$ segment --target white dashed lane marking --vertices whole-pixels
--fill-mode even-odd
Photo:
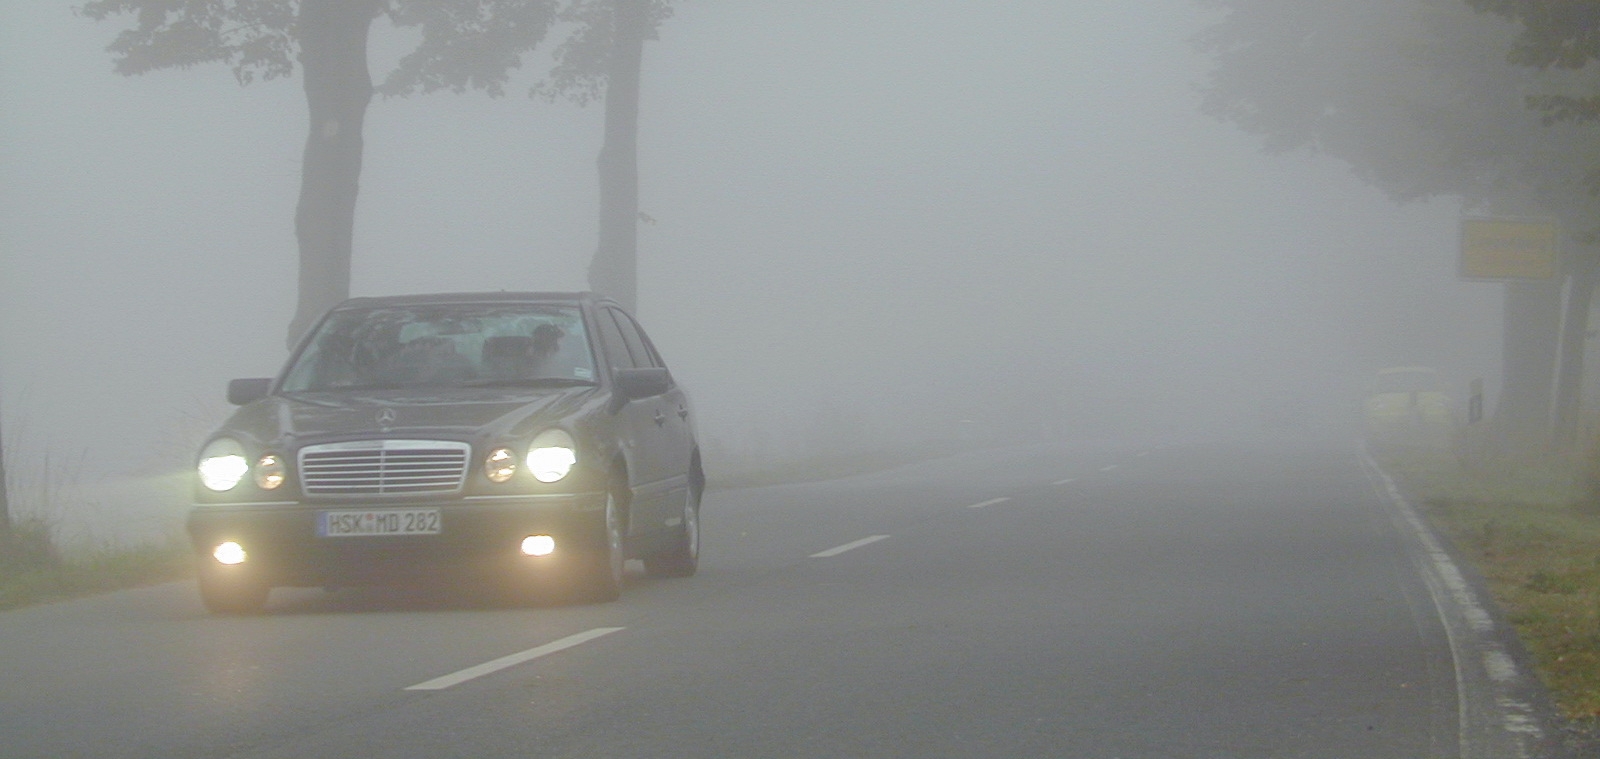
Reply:
[[[972,504],[967,507],[974,509],[983,508],[1005,502],[1011,500],[1009,497],[1001,497],[988,500],[980,503]]]
[[[409,691],[424,691],[443,690],[473,679],[590,641],[626,628],[620,627],[603,627],[589,630],[530,649],[493,660],[405,688]]]
[[[1057,486],[1068,484],[1074,482],[1076,478],[1067,478],[1051,483]]]
[[[875,535],[810,555],[810,558],[829,558],[860,547],[885,539],[889,537],[888,535]]]
[[[1117,469],[1118,465],[1114,464],[1110,464],[1100,468],[1099,471],[1104,472],[1108,472]]]

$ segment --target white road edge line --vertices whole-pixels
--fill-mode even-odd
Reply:
[[[889,535],[874,535],[823,551],[811,555],[810,558],[829,558],[843,553],[890,537]]]
[[[968,508],[976,509],[998,504],[1012,500],[1008,497],[999,497],[968,506]]]
[[[622,627],[601,627],[573,635],[530,649],[493,660],[405,688],[408,691],[429,691],[446,689],[467,681],[593,640],[626,629]]]
[[[1067,478],[1051,483],[1057,486],[1068,484],[1074,482],[1076,478]]]
[[[1496,625],[1462,572],[1391,478],[1363,447],[1359,458],[1365,470],[1376,474],[1397,512],[1393,516],[1411,533],[1410,538],[1424,554],[1416,558],[1447,640],[1454,665],[1457,689],[1458,745],[1462,759],[1510,757],[1521,759],[1531,756],[1527,740],[1540,740],[1544,734],[1531,705],[1515,697],[1524,677],[1496,637]],[[1492,690],[1495,709],[1473,706],[1468,695],[1472,688]],[[1480,653],[1481,670],[1473,666],[1471,653]]]

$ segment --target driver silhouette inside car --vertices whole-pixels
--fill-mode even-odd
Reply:
[[[560,351],[560,342],[565,333],[556,325],[545,323],[537,326],[531,336],[499,336],[486,338],[483,349],[483,362],[487,374],[493,379],[532,379],[555,376],[552,358]]]

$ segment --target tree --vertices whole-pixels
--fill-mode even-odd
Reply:
[[[557,65],[550,78],[534,91],[550,99],[565,97],[581,105],[597,98],[605,98],[605,139],[597,159],[599,186],[599,219],[597,247],[588,270],[589,288],[615,298],[630,311],[637,310],[637,226],[639,218],[637,152],[638,121],[643,42],[657,38],[656,28],[673,13],[668,0],[572,0],[562,11],[562,17],[577,24],[576,31],[557,49]]]
[[[1493,13],[1522,23],[1522,29],[1507,58],[1512,62],[1546,72],[1552,68],[1581,71],[1600,56],[1600,2],[1586,0],[1467,0],[1468,4],[1482,12]],[[1556,406],[1557,438],[1568,443],[1576,440],[1580,407],[1580,392],[1588,318],[1595,292],[1600,256],[1590,249],[1574,255],[1571,262],[1570,287],[1562,337]],[[1600,121],[1600,97],[1592,83],[1582,95],[1551,93],[1528,96],[1528,105],[1544,114],[1546,123],[1563,122],[1588,125]],[[1600,168],[1590,165],[1583,180],[1591,196],[1600,192]],[[1600,226],[1592,220],[1579,233],[1589,242],[1600,236]]]
[[[1527,98],[1549,90],[1551,78],[1505,60],[1518,34],[1507,22],[1475,14],[1459,0],[1360,0],[1332,4],[1313,0],[1202,0],[1226,14],[1197,40],[1217,64],[1204,90],[1204,109],[1261,137],[1270,150],[1309,149],[1347,162],[1358,176],[1400,202],[1433,196],[1459,196],[1468,207],[1500,213],[1534,213],[1558,217],[1568,228],[1588,229],[1600,206],[1583,188],[1583,177],[1572,158],[1595,152],[1592,141],[1569,125],[1547,124],[1526,107]],[[1560,316],[1558,287],[1528,284],[1508,286],[1505,378],[1496,423],[1536,434],[1548,425]]]
[[[296,59],[302,66],[309,120],[295,223],[299,252],[298,304],[287,335],[291,346],[321,313],[349,295],[354,221],[363,153],[364,118],[374,90],[366,58],[371,23],[385,13],[396,26],[420,26],[422,40],[390,77],[390,92],[434,86],[497,88],[524,53],[543,39],[553,19],[553,0],[90,0],[80,12],[96,20],[123,14],[136,15],[137,25],[119,34],[109,47],[117,72],[126,75],[211,63],[230,64],[240,84],[292,75]]]

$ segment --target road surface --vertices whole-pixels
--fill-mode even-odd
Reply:
[[[634,565],[621,603],[521,608],[486,599],[414,590],[275,590],[265,616],[208,618],[188,582],[0,613],[0,757],[421,757],[1361,757],[1365,759],[1533,755],[1542,735],[1524,676],[1474,592],[1355,445],[1275,442],[1096,447],[1041,445],[974,452],[887,472],[835,481],[710,492],[703,505],[704,557],[698,577],[649,580]]]

